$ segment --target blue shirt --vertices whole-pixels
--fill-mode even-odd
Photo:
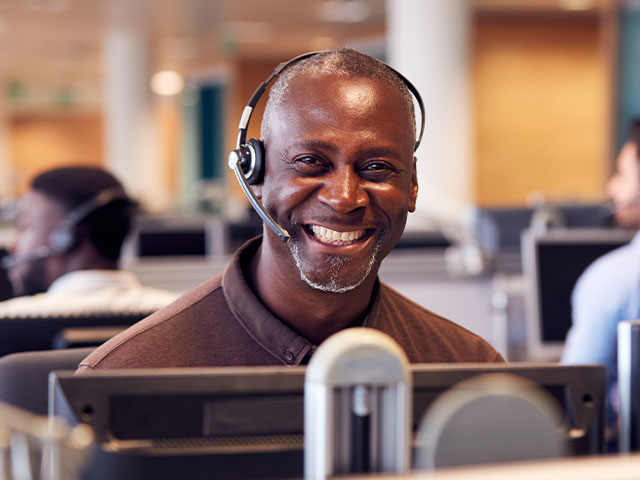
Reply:
[[[604,255],[592,263],[579,278],[572,294],[572,326],[567,336],[562,356],[562,363],[578,364],[583,363],[601,363],[607,368],[609,400],[608,411],[609,421],[614,422],[617,410],[617,324],[624,320],[640,319],[640,231],[630,243]]]

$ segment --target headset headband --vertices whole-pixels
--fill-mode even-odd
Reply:
[[[249,122],[256,105],[270,83],[287,68],[293,64],[324,52],[311,52],[300,55],[278,65],[267,79],[260,84],[251,97],[243,112],[240,120],[236,148],[229,153],[228,160],[228,166],[233,170],[244,193],[255,210],[270,229],[285,243],[289,240],[289,233],[278,224],[264,208],[249,185],[260,182],[264,174],[264,145],[262,141],[254,138],[247,140],[247,131]],[[418,137],[414,144],[414,153],[420,144],[423,136],[425,124],[425,110],[421,96],[413,84],[401,74],[390,66],[383,64],[400,79],[416,100],[420,108],[421,122]]]
[[[86,200],[66,214],[61,223],[66,227],[69,226],[74,226],[78,224],[92,213],[116,200],[131,201],[122,188],[117,186],[105,188],[92,197]]]
[[[243,111],[239,125],[239,130],[236,145],[237,149],[246,143],[248,125],[254,109],[259,100],[264,93],[268,85],[286,69],[292,65],[302,60],[315,56],[325,52],[319,51],[315,51],[302,54],[277,65],[269,77],[259,85],[249,100]],[[395,69],[383,62],[382,63],[400,79],[417,101],[420,111],[421,120],[419,133],[414,145],[414,153],[417,149],[422,141],[425,127],[425,110],[423,101],[416,87],[403,75]]]
[[[62,253],[72,248],[77,239],[76,226],[91,214],[96,211],[112,202],[120,200],[135,204],[126,194],[121,187],[115,186],[106,188],[100,191],[95,195],[69,211],[61,220],[58,226],[49,234],[49,246],[40,246],[27,254],[19,255],[9,255],[3,258],[0,262],[0,266],[5,269],[11,268],[21,264],[41,260],[54,255]]]

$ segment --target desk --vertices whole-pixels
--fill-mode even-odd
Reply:
[[[339,477],[343,480],[477,480],[538,480],[547,478],[553,480],[559,479],[566,480],[638,480],[640,476],[640,453],[631,455],[617,455],[597,457],[577,457],[546,461],[527,462],[486,466],[444,469],[434,472],[413,472],[402,475],[383,475]]]

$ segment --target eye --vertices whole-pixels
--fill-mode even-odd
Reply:
[[[380,161],[372,161],[363,165],[360,169],[360,173],[363,177],[373,181],[383,181],[399,173],[398,169],[388,162]]]
[[[295,159],[294,162],[297,170],[303,174],[308,175],[315,175],[320,174],[324,172],[328,169],[328,166],[324,160],[320,158],[315,156],[302,156]]]

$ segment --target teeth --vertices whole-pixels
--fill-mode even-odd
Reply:
[[[311,230],[315,237],[324,243],[335,244],[349,244],[363,237],[366,231],[365,230],[361,230],[346,232],[339,232],[320,226],[312,225]]]

